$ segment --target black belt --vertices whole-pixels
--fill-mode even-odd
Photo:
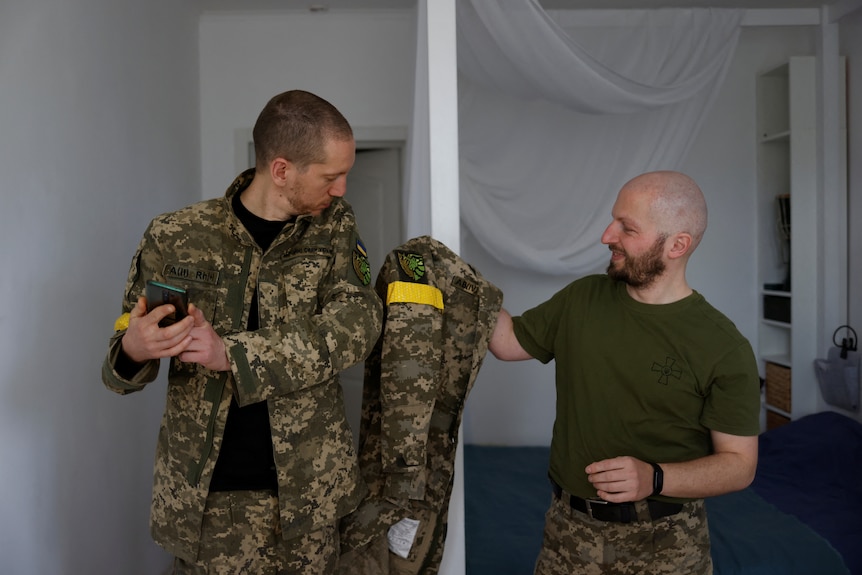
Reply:
[[[557,499],[568,498],[571,508],[586,514],[595,519],[607,522],[630,523],[638,520],[636,507],[634,502],[614,503],[601,500],[586,500],[563,491],[561,487],[555,481],[551,480],[554,495]],[[651,519],[655,520],[678,513],[683,509],[683,504],[648,499],[646,501]]]

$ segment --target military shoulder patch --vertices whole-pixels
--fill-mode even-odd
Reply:
[[[406,280],[423,283],[427,283],[426,271],[423,257],[420,254],[396,251],[399,267],[401,273]]]
[[[371,271],[366,250],[360,239],[357,238],[355,247],[353,253],[353,268],[357,277],[363,286],[369,285],[371,278]]]

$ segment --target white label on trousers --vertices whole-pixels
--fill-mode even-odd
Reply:
[[[389,528],[388,535],[388,542],[390,551],[403,558],[407,558],[414,541],[420,522],[417,520],[405,518]]]

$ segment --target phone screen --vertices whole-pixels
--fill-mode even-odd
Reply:
[[[188,292],[184,289],[151,280],[146,283],[146,294],[148,313],[157,307],[168,303],[174,306],[175,311],[161,321],[159,325],[163,327],[170,325],[182,319],[188,315]]]

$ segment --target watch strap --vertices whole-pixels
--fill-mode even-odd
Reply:
[[[650,496],[655,496],[660,494],[663,488],[663,470],[659,464],[653,462],[649,462],[653,469],[653,490]]]

